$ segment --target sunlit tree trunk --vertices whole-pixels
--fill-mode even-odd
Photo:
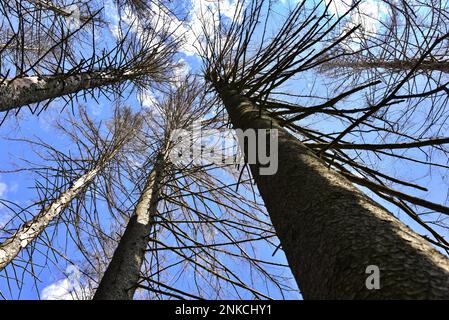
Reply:
[[[445,61],[429,61],[425,60],[418,64],[418,62],[416,59],[404,60],[374,60],[346,61],[342,59],[330,62],[324,65],[325,69],[336,68],[347,68],[363,70],[372,69],[383,69],[395,71],[408,71],[416,67],[417,70],[427,72],[438,71],[446,73],[449,73],[449,62]]]
[[[91,89],[132,79],[139,75],[138,73],[130,71],[125,72],[118,70],[109,70],[105,71],[97,71],[63,75],[51,76],[39,76],[21,77],[10,80],[0,80],[0,111],[6,111],[26,105],[36,103],[70,94],[73,94],[85,89]]]
[[[136,286],[140,276],[140,271],[144,260],[146,249],[150,238],[154,217],[157,213],[157,206],[160,195],[161,181],[163,176],[164,158],[162,154],[160,154],[152,171],[147,180],[143,191],[138,201],[133,214],[129,221],[105,273],[94,296],[95,300],[132,300],[136,289]]]
[[[57,6],[50,1],[44,0],[27,0],[27,2],[34,4],[39,7],[41,7],[48,10],[53,11],[53,12],[62,16],[68,17],[72,15],[73,13],[69,10],[67,10],[63,8]]]
[[[278,172],[273,175],[260,175],[258,164],[249,165],[277,233],[290,266],[305,299],[364,299],[368,298],[381,299],[449,299],[449,260],[433,248],[422,238],[402,223],[383,207],[370,199],[357,189],[346,179],[331,169],[297,139],[282,128],[273,119],[262,113],[262,116],[249,100],[227,85],[216,87],[230,115],[234,128],[247,129],[277,129],[279,134],[278,147]],[[372,284],[371,273],[365,273],[371,264],[380,268],[380,289],[369,290],[365,283]]]

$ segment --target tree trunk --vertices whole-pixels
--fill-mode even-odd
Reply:
[[[21,77],[11,80],[0,81],[0,111],[6,111],[30,104],[36,103],[70,94],[76,93],[85,89],[91,89],[128,80],[136,77],[139,73],[127,72],[122,72],[117,70],[113,71],[102,71],[86,72],[75,74],[67,74],[51,76],[40,76]]]
[[[96,300],[132,300],[136,289],[136,285],[140,276],[140,272],[144,259],[147,245],[150,239],[151,230],[155,216],[157,212],[157,206],[160,194],[161,181],[163,177],[164,157],[160,154],[157,160],[154,168],[147,180],[143,191],[138,201],[133,215],[130,219],[127,225],[124,233],[105,272],[93,299]]]
[[[46,208],[31,220],[22,225],[16,233],[6,240],[0,245],[0,271],[4,269],[20,252],[24,248],[31,242],[39,236],[43,231],[70,203],[97,174],[107,162],[102,162],[102,163],[76,180],[72,187],[61,194],[59,198],[55,200]]]
[[[293,274],[305,299],[449,299],[449,260],[437,251],[426,241],[406,226],[380,205],[370,199],[356,188],[346,179],[331,169],[308,148],[276,123],[273,119],[262,113],[262,117],[249,100],[227,85],[216,86],[235,128],[245,129],[278,129],[278,172],[273,175],[259,175],[259,165],[250,165],[253,175],[282,245]],[[369,265],[376,265],[380,270],[380,289],[367,289],[366,282],[371,273],[366,273]]]
[[[379,60],[357,61],[350,61],[338,60],[330,62],[324,65],[327,68],[348,68],[360,70],[375,69],[386,69],[395,71],[399,71],[410,70],[416,66],[419,60],[416,59],[412,59],[408,60]],[[445,61],[425,61],[421,62],[417,68],[418,71],[426,71],[424,72],[438,71],[446,73],[449,73],[449,62]]]
[[[52,11],[57,14],[61,15],[62,16],[69,17],[74,13],[72,12],[64,9],[55,5],[50,1],[42,0],[27,0],[28,2],[33,4],[44,9]]]

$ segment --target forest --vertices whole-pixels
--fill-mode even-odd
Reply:
[[[434,300],[449,299],[449,41],[449,1],[439,0],[0,0],[0,300]]]

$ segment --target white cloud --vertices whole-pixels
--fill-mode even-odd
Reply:
[[[175,81],[180,81],[184,80],[187,75],[188,75],[190,71],[190,67],[189,66],[185,60],[181,58],[181,59],[178,60],[178,66],[174,71],[175,77]]]
[[[45,300],[71,300],[71,295],[70,293],[71,289],[71,285],[69,280],[67,279],[63,279],[65,280],[60,280],[44,288],[42,292],[42,298]]]
[[[156,99],[153,93],[149,90],[144,90],[141,92],[140,93],[138,98],[142,107],[146,108],[150,108],[154,107],[155,103],[156,103]]]
[[[221,15],[231,19],[236,15],[239,1],[235,0],[217,0],[213,1],[195,0],[191,1],[192,6],[189,15],[188,21],[184,22],[180,21],[175,17],[169,15],[155,4],[153,4],[152,9],[155,13],[161,17],[159,25],[154,27],[156,31],[167,30],[177,38],[182,39],[182,43],[180,51],[189,56],[197,55],[198,41],[203,41],[204,32],[203,25],[207,33],[211,33],[218,24],[218,12],[220,11]],[[239,21],[241,17],[241,11],[240,16],[236,17]]]
[[[346,49],[350,51],[359,49],[359,45],[362,38],[371,36],[377,32],[381,25],[380,21],[387,12],[387,7],[384,2],[377,0],[364,0],[354,9],[353,9],[349,15],[349,20],[343,28],[343,32],[347,32],[354,27],[360,25],[360,28],[356,31],[347,39],[343,45],[345,45]],[[329,10],[338,17],[346,13],[351,7],[352,1],[346,0],[326,0],[326,4],[329,4]]]
[[[161,9],[159,5],[155,2],[152,2],[151,11],[160,19],[155,19],[153,23],[153,27],[156,33],[166,32],[172,35],[174,38],[181,39],[182,41],[181,51],[185,54],[190,56],[196,54],[196,51],[193,46],[195,39],[191,39],[189,27],[189,24],[178,20],[175,16],[169,15],[166,11]]]
[[[329,9],[330,11],[338,16],[340,16],[347,12],[349,9],[352,2],[353,1],[345,0],[326,0],[326,4],[329,5]]]
[[[124,7],[120,12],[116,4],[113,0],[105,0],[104,5],[105,16],[108,22],[108,27],[112,34],[116,39],[121,40],[126,33],[122,32],[120,28],[120,24],[125,26],[129,26],[132,32],[136,33],[143,32],[142,26],[138,18],[134,13],[129,7]]]
[[[143,167],[144,163],[145,162],[141,160],[137,157],[136,157],[132,154],[128,154],[127,153],[126,158],[134,169],[138,169]]]
[[[43,289],[41,293],[42,300],[77,300],[82,299],[87,297],[86,290],[80,283],[80,278],[81,274],[77,266],[73,265],[69,265],[66,270],[67,277],[63,279],[59,280],[48,286]]]
[[[200,41],[204,41],[204,28],[207,34],[213,34],[215,29],[218,25],[219,21],[218,12],[222,15],[230,19],[236,19],[237,21],[241,21],[243,17],[243,9],[240,10],[240,5],[238,0],[220,0],[207,2],[202,0],[193,0],[192,4],[190,30],[189,36],[187,38],[188,44],[194,44]]]
[[[352,21],[354,25],[361,24],[362,28],[367,34],[371,34],[376,32],[380,25],[379,19],[380,20],[382,14],[386,12],[386,8],[384,3],[376,0],[366,0],[368,1],[361,2],[354,13],[351,15]]]
[[[150,10],[157,18],[153,19],[153,28],[157,34],[165,31],[173,36],[174,38],[181,39],[181,44],[180,51],[188,56],[192,56],[197,55],[198,39],[202,40],[204,34],[203,25],[207,28],[206,32],[211,32],[218,23],[218,10],[220,10],[221,15],[232,19],[236,14],[238,7],[239,0],[214,0],[210,1],[198,0],[191,0],[192,6],[189,15],[188,21],[181,21],[163,9],[155,2],[151,2]],[[138,34],[145,32],[138,18],[129,8],[125,8],[120,15],[116,6],[112,0],[105,0],[105,11],[106,17],[109,22],[109,28],[114,36],[119,40],[121,36],[119,25],[120,21],[131,27],[131,31]],[[240,21],[242,16],[240,11],[240,16],[236,17]]]
[[[11,220],[12,216],[12,214],[2,209],[5,209],[4,205],[0,202],[0,229],[5,227],[6,224]],[[0,182],[0,199],[4,197],[5,196],[7,192],[12,191],[6,183],[2,182]]]
[[[105,16],[108,22],[109,29],[114,36],[115,37],[120,39],[120,35],[119,24],[120,19],[117,7],[116,6],[113,2],[112,0],[106,0],[104,3],[104,8]]]

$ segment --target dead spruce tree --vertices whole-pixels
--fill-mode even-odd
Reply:
[[[439,102],[433,96],[433,104],[446,103],[444,98],[447,94],[443,89],[448,87],[447,75],[449,71],[447,40],[440,42],[429,51],[429,47],[434,45],[434,41],[441,36],[448,33],[447,23],[449,10],[448,4],[443,1],[424,2],[420,1],[412,3],[401,1],[394,3],[387,1],[378,1],[378,12],[370,16],[362,12],[364,8],[358,8],[346,19],[341,29],[336,30],[336,34],[352,25],[357,21],[360,25],[360,29],[349,37],[345,42],[341,43],[334,48],[332,54],[339,57],[320,65],[321,71],[334,78],[343,78],[350,84],[349,78],[358,83],[368,78],[384,78],[385,83],[398,81],[413,69],[413,74],[403,86],[410,93],[423,97],[428,97],[432,94],[428,91],[439,92]]]
[[[0,69],[0,111],[6,112],[19,109],[24,106],[32,106],[32,111],[45,109],[51,101],[57,98],[64,98],[68,104],[72,103],[73,98],[94,93],[94,89],[101,93],[113,92],[118,93],[122,92],[124,87],[119,85],[132,83],[138,87],[149,89],[153,87],[161,88],[169,80],[175,66],[172,60],[179,41],[169,30],[168,22],[162,27],[154,28],[155,23],[161,23],[161,19],[153,12],[148,13],[146,21],[136,19],[113,27],[113,33],[107,28],[102,28],[103,24],[97,21],[105,8],[91,1],[83,5],[73,5],[81,11],[75,22],[62,11],[56,10],[46,2],[38,1],[30,1],[18,6],[11,6],[8,1],[2,1],[0,5],[4,15],[2,27],[5,35],[4,44],[0,49],[2,61]]]
[[[24,250],[31,244],[35,243],[49,225],[57,221],[65,210],[76,202],[75,199],[82,199],[96,179],[106,171],[120,154],[126,145],[138,131],[142,121],[138,116],[133,115],[129,109],[125,109],[117,111],[115,118],[109,127],[109,133],[105,136],[88,116],[85,110],[81,107],[77,116],[77,120],[71,119],[71,126],[59,124],[59,129],[75,143],[79,149],[81,158],[74,160],[70,155],[66,155],[42,141],[28,141],[30,145],[45,149],[54,157],[54,161],[59,165],[55,168],[48,167],[26,168],[31,172],[35,171],[44,178],[44,182],[36,185],[41,200],[25,210],[17,211],[16,218],[26,213],[30,213],[34,207],[41,207],[38,213],[33,215],[31,219],[23,223],[15,230],[8,231],[9,235],[0,243],[0,271],[5,268]],[[40,150],[42,159],[47,159],[48,155]],[[7,204],[12,209],[12,204]],[[12,226],[14,221],[10,221]]]
[[[98,288],[95,293],[94,299],[101,300],[117,299],[118,300],[133,299],[134,294],[140,274],[145,254],[145,250],[148,244],[152,226],[154,223],[154,217],[157,213],[157,207],[159,200],[163,174],[164,164],[166,155],[162,152],[157,155],[155,163],[151,172],[148,177],[141,195],[137,202],[133,216],[130,218],[123,235],[119,240],[119,244],[114,253],[113,257],[104,274]]]
[[[334,90],[320,84],[314,91],[315,80],[312,71],[356,54],[335,50],[356,36],[360,28],[351,24],[342,32],[334,32],[358,8],[356,3],[339,19],[330,13],[329,1],[304,1],[278,15],[278,1],[239,1],[233,20],[226,19],[219,13],[213,21],[208,14],[202,16],[205,34],[198,39],[208,90],[219,102],[220,114],[209,122],[221,128],[229,120],[236,129],[259,129],[257,135],[262,138],[275,128],[278,135],[278,171],[272,175],[260,174],[265,164],[248,162],[241,170],[250,168],[293,273],[305,298],[448,298],[449,264],[445,256],[433,248],[448,252],[449,244],[444,236],[449,208],[429,200],[421,193],[428,190],[412,179],[382,168],[371,158],[387,159],[445,169],[438,156],[447,157],[447,137],[439,137],[446,125],[444,102],[423,121],[414,111],[438,95],[445,97],[446,87],[438,78],[435,87],[412,92],[406,87],[444,45],[448,35],[438,28],[412,60],[416,66],[399,74],[395,81],[383,79],[378,71],[371,77],[360,77],[349,86],[337,82]],[[157,122],[147,114],[144,119],[150,123],[124,154],[104,170],[100,180],[93,179],[88,193],[80,193],[60,215],[67,226],[63,229],[85,259],[90,288],[94,287],[105,265],[110,265],[100,286],[112,285],[119,288],[112,297],[138,298],[220,298],[232,294],[238,298],[270,298],[269,285],[256,288],[257,280],[273,284],[282,297],[291,289],[283,283],[284,278],[268,271],[268,266],[284,267],[256,256],[253,242],[264,241],[271,248],[274,235],[270,223],[257,204],[243,196],[241,178],[234,185],[240,187],[240,194],[230,188],[233,184],[219,174],[215,166],[188,163],[181,165],[158,160],[167,140],[168,124],[182,111],[171,107]],[[21,20],[28,10],[14,9],[12,14],[20,23],[9,25],[12,31],[0,50],[7,55],[7,66],[2,75],[10,99],[24,96],[13,86],[7,70],[12,70],[27,82],[38,82],[48,94],[46,83],[27,74],[70,77],[74,73],[103,72],[111,57],[118,67],[87,81],[87,90],[59,91],[58,95],[37,96],[44,100],[68,94],[68,103],[76,93],[91,92],[97,79],[113,79],[116,69],[121,80],[131,72],[123,65],[146,68],[141,48],[152,48],[159,36],[146,38],[145,23],[119,33],[118,48],[94,55],[87,62],[67,49],[66,37],[79,42],[78,34],[89,24],[88,19],[75,29],[50,38],[57,45],[44,52],[23,45],[24,31],[38,27],[40,34],[51,34],[44,22],[23,28],[29,21],[41,21],[39,17]],[[366,269],[373,265],[380,268],[380,289],[368,290]],[[69,161],[58,152],[56,158],[70,168],[56,171],[69,174],[70,184],[77,180],[70,166],[84,161]],[[44,179],[42,203],[47,203],[52,190],[66,190],[55,186],[53,179]],[[45,230],[37,240],[43,240],[44,248],[56,256],[64,256],[47,237]],[[36,260],[25,259],[23,270],[37,280]],[[147,13],[147,1],[121,1],[135,6],[134,12]],[[142,76],[141,89],[166,79]],[[22,282],[16,275],[6,274],[15,261],[2,271],[6,281]],[[249,277],[233,263],[234,259],[251,266]],[[38,11],[46,10],[59,17],[65,13],[40,4]],[[145,228],[136,227],[137,213],[144,213]],[[26,248],[34,258],[41,247],[34,244]],[[28,208],[19,207],[14,220],[22,219]],[[105,252],[116,244],[111,264]],[[128,245],[139,232],[138,247]],[[414,151],[424,150],[425,160],[419,159]],[[163,164],[161,183],[156,178],[160,172],[158,164]],[[401,221],[393,215],[393,210],[401,210]],[[361,107],[366,90],[372,94]],[[1,230],[13,235],[19,228]],[[45,253],[44,265],[53,257]],[[109,82],[96,87],[110,89]],[[414,231],[404,225],[413,221]],[[111,219],[121,227],[107,225]],[[150,34],[159,34],[155,28],[149,28]],[[113,87],[113,92],[122,94],[121,89]],[[173,40],[171,31],[164,39]],[[2,201],[11,208],[18,205]],[[154,181],[164,186],[155,189]],[[268,149],[260,143],[256,149]],[[352,184],[361,186],[364,193]],[[107,291],[99,288],[99,295]]]
[[[444,153],[444,139],[435,139],[444,136],[446,120],[443,115],[447,106],[448,96],[449,72],[447,38],[437,41],[449,33],[447,26],[449,7],[445,1],[415,2],[399,1],[395,3],[381,0],[377,14],[363,15],[364,8],[359,8],[343,24],[343,29],[357,21],[361,23],[361,28],[346,41],[334,47],[332,54],[338,58],[321,64],[318,70],[338,86],[342,85],[348,88],[369,79],[382,79],[381,85],[370,88],[366,95],[371,105],[397,83],[404,82],[399,91],[395,94],[397,99],[403,99],[407,106],[389,113],[382,112],[376,116],[386,118],[389,124],[402,125],[401,134],[405,138],[414,140],[414,137],[422,137],[425,142],[426,150],[437,150]],[[426,117],[419,117],[420,112]],[[408,149],[402,148],[395,152]],[[412,147],[417,151],[418,146]]]
[[[332,50],[357,31],[358,25],[354,26],[336,38],[330,34],[356,6],[337,19],[329,11],[329,5],[322,1],[314,3],[302,1],[283,16],[276,13],[275,4],[269,1],[254,1],[247,3],[241,2],[233,21],[216,22],[213,33],[204,21],[205,36],[197,42],[205,65],[205,76],[211,88],[220,98],[234,128],[246,130],[263,130],[259,135],[270,135],[269,130],[278,130],[278,171],[272,175],[260,175],[260,162],[248,164],[280,240],[290,266],[305,299],[340,298],[351,299],[356,298],[447,299],[449,295],[449,260],[429,243],[428,239],[444,249],[448,248],[444,237],[421,219],[409,205],[415,205],[446,215],[449,211],[447,207],[388,188],[383,181],[418,188],[414,184],[370,168],[360,156],[355,158],[343,152],[345,146],[352,146],[345,138],[352,133],[364,140],[369,140],[371,130],[413,139],[416,143],[426,145],[425,141],[401,133],[400,129],[385,127],[391,120],[386,116],[378,116],[379,112],[387,113],[394,105],[413,98],[407,95],[399,97],[398,93],[411,74],[406,74],[397,84],[390,84],[384,95],[368,107],[344,108],[342,102],[366,89],[381,84],[378,78],[363,82],[331,98],[307,94],[307,86],[301,85],[301,81],[310,81],[310,70],[339,56],[331,54]],[[384,207],[356,188],[352,182],[367,188],[375,195],[394,204],[428,231],[433,239],[419,235],[409,228]],[[368,290],[366,269],[371,265],[380,267],[381,287],[377,290]],[[343,125],[332,125],[332,131],[306,123],[313,116],[334,117]],[[442,34],[435,38],[424,54],[417,59],[419,63],[448,36]],[[413,144],[394,143],[392,147],[383,144],[372,148],[377,155],[380,148],[413,148]],[[289,83],[302,89],[285,90]],[[284,22],[277,28],[272,21],[280,19]],[[427,145],[433,145],[430,138]],[[440,148],[436,140],[435,147]]]
[[[258,205],[233,191],[237,183],[220,182],[218,172],[222,172],[221,179],[227,166],[212,163],[204,164],[195,159],[188,159],[184,162],[173,162],[173,154],[186,146],[181,147],[174,137],[177,130],[190,128],[193,122],[199,120],[212,105],[209,101],[205,100],[200,84],[190,77],[183,81],[165,97],[152,108],[156,115],[147,114],[146,118],[150,132],[149,139],[142,148],[145,156],[152,145],[151,158],[146,160],[150,172],[144,179],[144,184],[129,220],[95,294],[93,299],[133,299],[137,288],[140,296],[147,291],[157,297],[200,299],[207,297],[211,292],[219,297],[224,285],[230,285],[240,298],[245,293],[257,298],[270,297],[253,286],[263,278],[277,287],[283,295],[292,290],[280,275],[267,269],[264,264],[277,268],[283,266],[259,258],[253,253],[247,252],[246,245],[271,239],[272,233],[261,219]],[[175,287],[169,279],[161,279],[171,269],[195,279],[196,288],[191,291]],[[242,279],[241,271],[235,270],[232,261],[248,264],[252,270],[252,284]],[[166,254],[172,255],[171,262],[165,267],[162,261]],[[209,127],[215,121],[209,120]],[[193,137],[195,142],[200,137]],[[246,183],[242,181],[242,189]]]

